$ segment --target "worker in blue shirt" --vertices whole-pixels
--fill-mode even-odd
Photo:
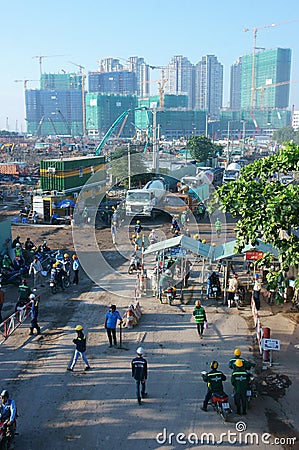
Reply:
[[[8,433],[9,437],[13,438],[15,429],[16,427],[16,420],[17,410],[15,402],[13,399],[9,398],[9,394],[7,390],[2,390],[1,394],[0,417],[1,421],[5,421],[8,429]]]
[[[112,345],[112,336],[113,338],[114,345],[116,348],[117,344],[116,333],[116,327],[118,319],[122,324],[122,318],[120,314],[116,309],[116,305],[111,305],[109,310],[106,314],[105,321],[105,328],[108,336],[109,342],[109,346],[111,349]]]

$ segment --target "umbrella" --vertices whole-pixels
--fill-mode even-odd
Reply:
[[[69,199],[65,199],[61,201],[57,204],[58,209],[59,208],[66,208],[73,207],[75,206],[75,202],[73,200]]]

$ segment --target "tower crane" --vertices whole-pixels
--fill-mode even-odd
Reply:
[[[21,80],[13,80],[16,82],[23,82],[24,84],[24,91],[28,90],[27,89],[27,83],[29,82],[40,81],[38,80],[25,79]]]
[[[264,96],[265,89],[270,88],[272,88],[289,84],[299,82],[299,80],[287,80],[289,81],[285,81],[276,83],[271,83],[267,84],[257,87],[256,90],[260,90],[260,108],[263,108]]]
[[[41,76],[43,72],[42,71],[42,62],[44,58],[55,57],[61,57],[65,55],[36,55],[38,56],[34,56],[31,58],[38,59],[39,61],[40,70],[40,74]]]
[[[241,31],[246,32],[253,31],[253,43],[252,64],[252,72],[251,89],[252,93],[251,98],[251,109],[254,109],[256,105],[255,86],[255,60],[256,50],[261,48],[256,47],[257,36],[257,32],[262,29],[270,28],[286,24],[294,23],[299,21],[298,19],[294,20],[266,25],[250,28],[245,28]]]
[[[78,67],[79,69],[79,74],[81,77],[82,98],[82,116],[83,134],[84,139],[86,136],[86,124],[85,105],[85,79],[86,75],[84,72],[85,67],[79,64],[69,61],[69,63],[74,65]]]
[[[162,66],[155,66],[149,65],[149,68],[152,69],[160,69],[161,71],[161,79],[162,80],[158,81],[158,89],[160,101],[160,108],[163,108],[164,106],[164,89],[168,79],[165,78],[165,71],[166,67]]]

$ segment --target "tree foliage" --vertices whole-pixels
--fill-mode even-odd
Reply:
[[[221,154],[222,152],[222,148],[219,144],[215,144],[208,138],[204,135],[199,136],[195,136],[188,138],[187,147],[190,153],[192,158],[198,162],[202,162],[204,163],[211,158]]]
[[[277,130],[273,133],[273,140],[281,144],[285,142],[287,142],[294,141],[292,142],[298,145],[299,143],[299,131],[295,131],[291,126],[286,126],[288,127],[282,127],[281,129]]]
[[[110,166],[113,176],[119,180],[123,180],[125,185],[128,185],[129,168],[128,165],[128,149],[117,149],[111,157]],[[147,172],[147,168],[144,162],[144,155],[140,153],[135,150],[131,150],[130,162],[131,182],[138,184],[139,179],[142,180],[144,176]]]
[[[285,148],[274,155],[260,159],[242,169],[240,178],[236,181],[225,184],[214,193],[214,208],[216,204],[222,211],[229,212],[235,217],[240,217],[236,225],[237,243],[237,252],[241,252],[246,244],[256,245],[259,236],[265,242],[274,246],[278,250],[282,272],[288,271],[290,266],[298,267],[299,259],[299,240],[290,230],[297,229],[299,224],[299,186],[295,184],[284,185],[278,181],[274,181],[273,175],[279,172],[299,171],[299,146],[288,143]],[[264,260],[268,266],[272,263],[270,257],[268,261]]]

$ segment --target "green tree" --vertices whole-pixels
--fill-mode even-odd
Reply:
[[[223,212],[229,212],[235,217],[239,218],[236,227],[237,242],[236,251],[240,253],[246,244],[256,245],[259,235],[263,241],[272,245],[278,250],[281,269],[281,274],[289,270],[290,266],[298,268],[299,258],[299,239],[290,231],[299,227],[299,186],[295,184],[284,185],[277,181],[273,181],[273,174],[281,172],[299,171],[299,146],[289,143],[276,154],[260,159],[242,169],[240,178],[236,181],[228,183],[220,187],[214,194],[214,209],[217,205]],[[268,254],[260,261],[268,267],[272,264],[273,259]]]
[[[294,130],[291,126],[285,126],[287,127],[283,127],[277,130],[273,133],[273,140],[281,144],[281,143],[285,142],[294,141],[295,136],[296,134]]]
[[[113,176],[120,180],[123,180],[123,184],[128,187],[128,177],[129,173],[128,158],[128,149],[117,149],[112,156],[109,165],[111,169]],[[147,168],[144,162],[144,155],[141,153],[135,151],[137,150],[131,150],[130,162],[131,182],[133,184],[138,184],[138,181],[143,179],[144,175],[147,174]]]
[[[187,143],[187,147],[190,153],[192,158],[196,160],[197,162],[201,162],[205,163],[211,158],[221,154],[223,149],[221,145],[215,144],[208,138],[204,135],[199,136],[195,136],[188,138]]]

